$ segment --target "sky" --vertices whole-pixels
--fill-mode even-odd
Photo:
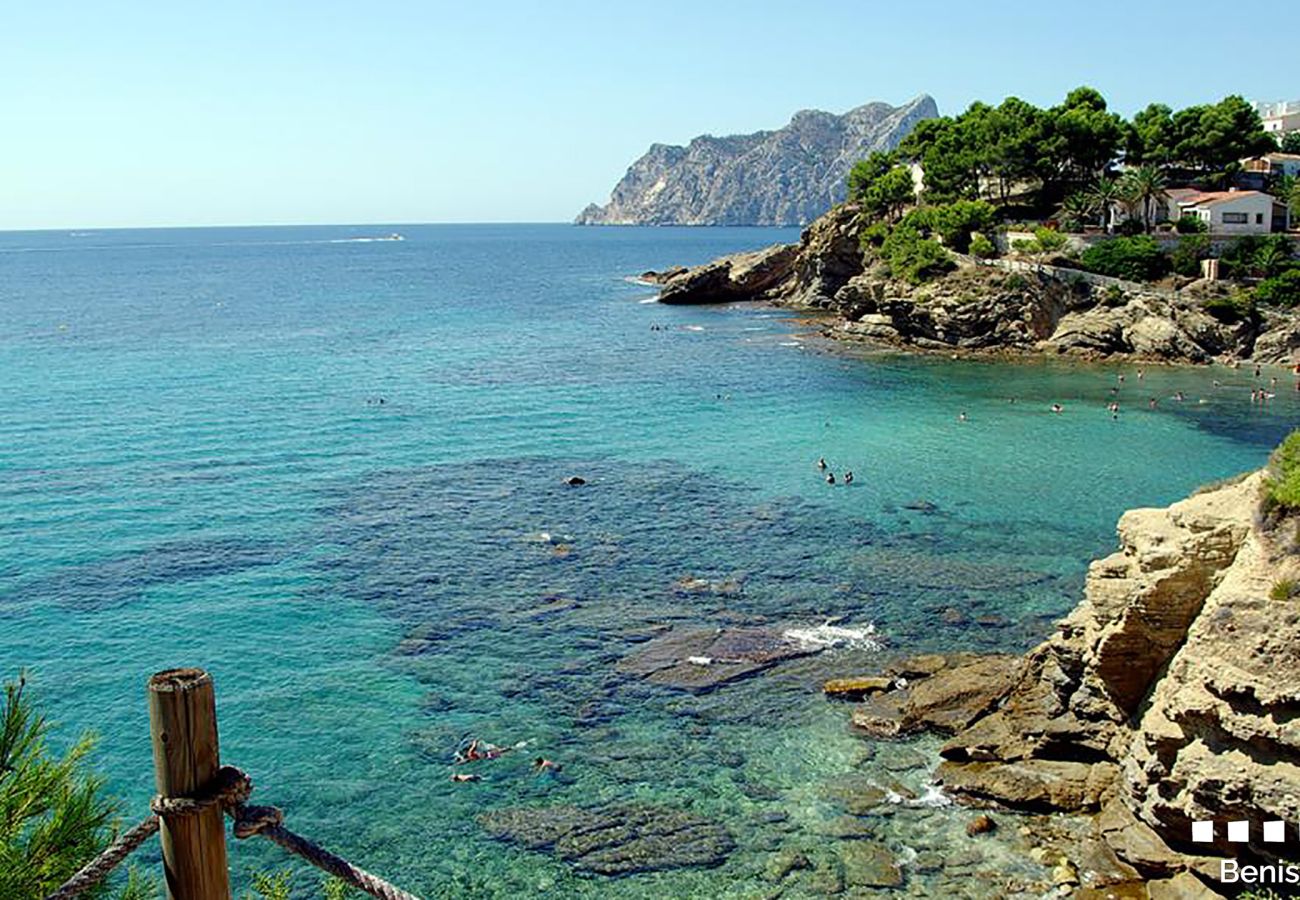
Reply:
[[[1049,106],[1078,84],[1094,85],[1126,116],[1155,100],[1179,107],[1238,93],[1255,100],[1300,98],[1300,78],[1283,70],[1292,57],[1265,42],[1238,40],[1219,48],[1214,39],[1229,23],[1220,4],[1191,0],[1178,3],[1100,0],[1067,8],[1040,0],[992,3],[667,0],[656,2],[357,2],[134,0],[124,3],[0,0],[0,229],[260,224],[569,221],[587,202],[603,202],[624,171],[652,142],[683,143],[701,133],[728,134],[780,127],[800,108],[839,112],[876,99],[898,104],[928,92],[944,113],[1011,95]]]

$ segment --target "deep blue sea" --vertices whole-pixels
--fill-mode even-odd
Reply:
[[[1077,602],[1088,560],[1113,549],[1115,520],[1127,507],[1169,504],[1200,484],[1259,466],[1300,412],[1289,372],[1146,367],[1035,360],[1012,365],[831,347],[788,313],[752,306],[663,308],[629,274],[796,238],[794,230],[501,226],[244,228],[0,234],[0,673],[25,670],[62,743],[87,728],[101,736],[95,759],[131,817],[143,814],[153,787],[144,685],[152,671],[181,664],[207,667],[217,680],[223,757],[254,774],[259,802],[281,805],[291,826],[426,897],[751,897],[775,889],[764,877],[773,853],[806,847],[839,853],[846,791],[867,781],[924,795],[933,742],[874,748],[847,730],[848,707],[824,702],[818,687],[825,675],[868,671],[885,654],[928,650],[1024,650]],[[729,829],[736,846],[718,866],[609,877],[582,872],[554,852],[493,840],[477,817],[512,806],[635,804],[690,812]],[[816,625],[831,617],[876,633],[886,648],[844,647],[699,696],[647,683],[619,666],[665,628]],[[905,865],[908,893],[933,897],[961,876],[971,897],[997,888],[979,872],[1038,875],[1012,844],[966,839],[963,811],[934,802],[896,804],[870,822],[876,840]],[[481,783],[451,784],[450,754],[466,734],[525,749],[480,767]],[[235,876],[288,866],[276,847],[252,842],[231,847]],[[911,866],[915,856],[935,849],[962,857],[947,876]],[[527,763],[536,754],[564,763],[563,778],[533,777]],[[1265,407],[1250,403],[1250,388],[1278,377],[1277,398]],[[856,481],[829,487],[814,464],[820,456]],[[1104,410],[1114,387],[1124,406],[1117,421]],[[315,878],[297,873],[301,896],[313,896]]]

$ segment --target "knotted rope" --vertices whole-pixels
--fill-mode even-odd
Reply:
[[[113,843],[44,900],[71,900],[101,881],[132,852],[160,828],[160,819],[194,815],[214,806],[220,806],[232,819],[232,830],[236,838],[243,839],[258,835],[265,837],[314,866],[381,900],[421,900],[415,896],[368,872],[284,827],[282,811],[276,807],[247,804],[254,784],[246,773],[234,766],[222,766],[210,785],[203,791],[192,797],[154,797],[151,803],[151,814]]]

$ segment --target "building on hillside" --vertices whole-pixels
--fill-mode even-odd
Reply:
[[[1300,131],[1300,100],[1273,102],[1256,102],[1252,104],[1261,117],[1265,131],[1279,139],[1284,135],[1294,132]]]
[[[1210,234],[1229,235],[1263,234],[1288,230],[1290,224],[1288,207],[1267,193],[1255,190],[1237,190],[1204,192],[1190,188],[1175,188],[1167,191],[1164,199],[1152,212],[1151,220],[1153,224],[1177,221],[1184,216],[1194,217],[1204,222]],[[1112,209],[1112,221],[1117,225],[1129,218],[1123,204],[1116,204]],[[1141,211],[1137,210],[1136,217],[1141,218]]]
[[[1283,176],[1300,177],[1300,154],[1276,152],[1241,160],[1242,169],[1243,173],[1266,176]]]
[[[1276,231],[1286,231],[1289,227],[1289,211],[1285,204],[1278,203],[1271,195],[1258,191],[1232,191],[1197,193],[1177,201],[1178,215],[1170,217],[1175,220],[1184,216],[1193,216],[1204,222],[1211,234],[1241,235],[1246,234],[1264,234]]]

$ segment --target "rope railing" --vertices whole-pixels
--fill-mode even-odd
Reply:
[[[253,789],[252,779],[236,766],[220,767],[212,785],[193,797],[154,797],[150,804],[152,812],[116,840],[44,900],[72,900],[104,880],[150,837],[159,831],[161,822],[194,815],[218,805],[233,820],[232,830],[236,838],[265,837],[319,869],[380,900],[421,900],[417,896],[405,891],[284,827],[282,811],[276,807],[251,805],[247,803]]]
[[[220,765],[214,687],[210,675],[201,669],[185,668],[159,672],[148,680],[150,727],[157,795],[150,801],[151,814],[115,839],[109,846],[44,900],[72,900],[103,881],[151,836],[158,832],[168,897],[172,900],[230,900],[224,817],[231,817],[235,838],[244,839],[260,835],[348,885],[381,900],[420,900],[407,892],[286,828],[280,808],[249,804],[253,789],[252,779],[236,766]]]

